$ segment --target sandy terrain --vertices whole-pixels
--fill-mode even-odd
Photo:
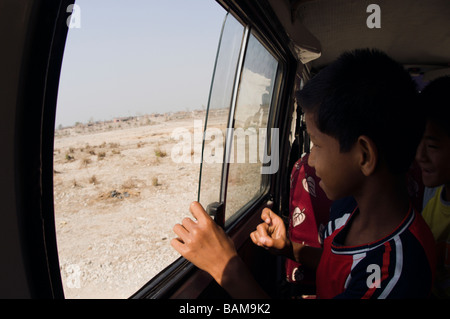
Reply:
[[[205,111],[193,111],[170,114],[134,117],[109,122],[82,124],[69,128],[61,128],[55,131],[54,158],[54,192],[56,228],[63,284],[67,298],[127,298],[163,269],[180,256],[170,245],[170,241],[175,235],[172,230],[174,225],[190,214],[188,210],[189,204],[198,198],[198,186]],[[235,147],[228,173],[226,218],[228,219],[261,191],[261,162],[256,161],[256,155],[265,146],[258,141],[258,127],[266,125],[261,119],[262,115],[240,116],[245,129],[235,131]],[[219,200],[223,157],[223,149],[228,113],[226,109],[213,109],[209,115],[205,151],[200,202],[205,205]]]
[[[155,275],[180,256],[170,247],[170,239],[174,237],[172,230],[173,225],[189,215],[188,208],[190,202],[197,199],[199,168],[199,163],[175,163],[171,158],[171,150],[178,142],[170,136],[176,128],[184,127],[192,133],[195,119],[204,120],[204,111],[157,116],[145,116],[107,123],[94,123],[56,130],[54,158],[54,184],[56,227],[61,271],[66,298],[127,298]]]

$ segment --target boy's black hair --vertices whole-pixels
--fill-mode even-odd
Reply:
[[[334,62],[322,70],[306,84],[302,90],[297,93],[297,100],[301,108],[306,112],[313,112],[318,130],[339,140],[341,152],[349,151],[360,136],[365,135],[373,140],[377,148],[380,159],[384,160],[391,172],[397,174],[406,172],[414,159],[417,147],[423,134],[425,121],[419,111],[416,87],[408,72],[398,63],[381,51],[368,49],[361,49],[344,53]]]
[[[436,124],[450,137],[450,76],[443,76],[445,77],[438,78],[430,82],[423,90],[420,95],[421,97],[422,106],[426,119],[431,121]]]

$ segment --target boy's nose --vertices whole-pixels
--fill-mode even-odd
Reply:
[[[313,150],[310,150],[310,153],[308,157],[308,166],[313,167],[314,169],[315,160],[315,156]]]
[[[417,162],[423,162],[427,161],[428,157],[427,156],[426,149],[425,145],[424,140],[420,140],[422,141],[420,142],[416,152],[416,158]]]

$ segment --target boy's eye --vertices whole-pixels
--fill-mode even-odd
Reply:
[[[429,144],[428,143],[427,148],[433,149],[437,149],[440,147],[438,145],[434,144]]]

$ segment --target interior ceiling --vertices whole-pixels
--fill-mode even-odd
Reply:
[[[312,62],[312,67],[319,69],[333,60],[344,51],[359,48],[377,48],[387,53],[399,62],[409,65],[437,65],[441,67],[450,66],[450,0],[309,0],[279,0],[271,1],[272,5],[289,7],[291,11],[291,24],[300,22],[307,30],[319,40],[321,56]],[[381,28],[368,28],[366,21],[372,12],[367,12],[367,7],[372,3],[379,4],[380,10]],[[297,43],[301,48],[302,44]]]

